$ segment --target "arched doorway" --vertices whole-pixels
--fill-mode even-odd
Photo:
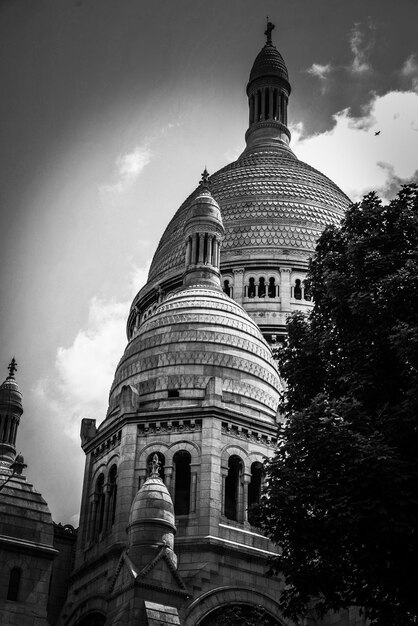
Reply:
[[[93,612],[84,616],[81,620],[77,622],[76,626],[103,626],[106,620],[105,616],[98,612]]]

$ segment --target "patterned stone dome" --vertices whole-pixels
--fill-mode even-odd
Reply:
[[[276,418],[280,391],[282,387],[271,352],[258,327],[241,306],[228,297],[219,289],[195,285],[170,294],[141,326],[131,339],[117,368],[110,396],[109,417],[118,405],[121,392],[126,385],[138,391],[139,404],[145,410],[159,408],[179,409],[186,407],[216,406],[274,424]]]
[[[18,384],[13,376],[8,376],[4,382],[0,386],[0,406],[5,410],[14,410],[23,413],[22,396]]]
[[[270,76],[275,76],[283,79],[288,82],[289,78],[286,66],[282,56],[276,48],[276,47],[270,44],[266,44],[258,54],[254,62],[250,75],[249,82],[251,82],[261,77]]]
[[[326,225],[339,223],[350,203],[349,199],[329,178],[297,158],[288,146],[267,146],[259,145],[247,150],[236,160],[211,176],[211,192],[221,208],[225,234],[221,252],[221,270],[234,261],[244,264],[250,260],[267,259],[273,262],[289,263],[289,257],[294,257],[307,265],[308,258],[312,255],[317,240]],[[183,229],[190,205],[200,189],[196,189],[186,200],[171,220],[160,241],[149,271],[148,282],[158,282],[182,273],[184,264]]]

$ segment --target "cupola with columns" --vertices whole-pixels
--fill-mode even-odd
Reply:
[[[247,147],[250,147],[260,142],[264,143],[269,139],[273,142],[281,141],[288,144],[291,136],[287,124],[287,108],[288,100],[291,90],[286,66],[281,55],[272,42],[272,30],[276,27],[269,21],[265,32],[266,38],[265,45],[257,56],[254,62],[247,87],[247,93],[249,105],[249,127],[246,134]]]
[[[8,367],[10,373],[0,387],[0,465],[6,466],[10,466],[16,458],[16,440],[17,432],[21,416],[23,412],[22,396],[14,375],[17,369],[17,364],[15,359],[13,358]]]
[[[210,193],[210,180],[206,167],[201,178],[199,191],[190,208],[190,212],[185,224],[184,231],[186,246],[185,271],[183,278],[184,287],[193,284],[200,284],[220,288],[220,247],[224,234],[224,230],[221,213],[219,206]]]

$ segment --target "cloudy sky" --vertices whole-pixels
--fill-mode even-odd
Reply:
[[[272,36],[288,67],[292,91],[289,112],[295,154],[330,176],[354,201],[373,188],[388,201],[402,184],[418,176],[418,99],[417,0],[256,0],[35,0],[0,0],[0,159],[2,183],[0,189],[1,320],[0,363],[3,379],[13,354],[19,363],[17,378],[24,396],[24,412],[18,437],[18,449],[25,455],[28,477],[48,501],[55,521],[75,523],[80,501],[84,457],[79,445],[79,421],[84,417],[104,418],[113,372],[125,345],[125,323],[131,299],[145,281],[147,268],[163,230],[176,209],[197,184],[205,164],[211,173],[236,158],[243,149],[248,117],[245,88],[253,60],[264,43],[265,15],[277,25]]]

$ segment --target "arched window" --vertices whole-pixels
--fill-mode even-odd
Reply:
[[[238,456],[234,455],[229,458],[228,465],[228,473],[225,482],[225,515],[229,520],[240,521],[241,515],[242,491],[242,483],[241,479],[243,470],[243,465],[241,460]]]
[[[223,289],[224,293],[229,296],[231,295],[231,289],[229,280],[225,279],[227,280],[224,280],[224,284]]]
[[[250,278],[249,280],[248,293],[248,297],[250,298],[254,298],[256,294],[255,280],[254,278]]]
[[[104,520],[105,504],[104,481],[104,475],[100,474],[96,482],[94,497],[94,525],[93,523],[94,530],[93,535],[93,539],[97,540],[103,530]]]
[[[117,487],[117,466],[113,465],[110,470],[109,475],[109,494],[108,523],[109,527],[113,526],[115,519],[116,509]]]
[[[266,290],[265,279],[264,277],[260,277],[259,282],[258,291],[258,295],[260,298],[264,298],[266,294]]]
[[[175,472],[174,507],[176,515],[188,515],[190,511],[190,497],[191,475],[191,457],[188,451],[179,451],[174,455],[173,460]]]
[[[21,576],[21,569],[17,567],[13,567],[10,573],[8,589],[7,600],[14,601],[18,601],[19,591]]]
[[[300,300],[301,300],[302,296],[301,280],[300,279],[296,279],[295,281],[294,292],[294,298]]]
[[[251,480],[248,486],[248,521],[253,524],[253,515],[251,509],[251,507],[259,502],[261,496],[261,492],[263,479],[263,466],[261,462],[254,462],[251,466]]]
[[[153,459],[154,455],[157,454],[159,465],[159,473],[160,477],[163,481],[164,483],[165,473],[165,459],[164,455],[160,452],[153,452],[148,456],[147,461],[147,470],[148,474],[150,473],[150,469]]]
[[[274,277],[270,277],[269,279],[268,292],[268,297],[270,298],[274,298],[276,295],[276,290],[275,279]]]
[[[305,281],[303,282],[304,288],[304,299],[308,301],[311,301],[312,298],[311,293],[309,281]]]

